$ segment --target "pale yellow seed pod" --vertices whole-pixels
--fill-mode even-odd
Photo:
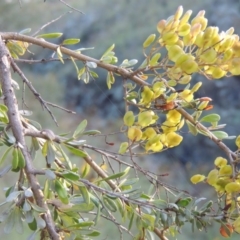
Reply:
[[[230,28],[226,31],[227,36],[228,35],[232,35],[234,32],[234,28],[232,27]]]
[[[203,33],[202,31],[198,33],[195,39],[194,44],[198,46],[200,48],[202,48],[204,45],[204,41],[203,37],[204,31]]]
[[[187,23],[190,17],[191,17],[192,11],[193,10],[188,10],[183,16],[180,21],[179,24],[179,26],[181,26]]]
[[[175,44],[178,40],[179,38],[177,34],[178,33],[172,32],[168,32],[163,34],[161,39],[160,40],[160,44],[165,45],[171,45]]]
[[[174,16],[175,21],[176,20],[179,20],[181,17],[183,13],[183,7],[181,6],[179,6]]]
[[[199,23],[195,23],[197,24],[194,24],[191,28],[190,32],[192,36],[196,36],[200,33],[201,29],[201,24]]]
[[[229,68],[230,73],[234,75],[240,75],[240,66],[239,68],[240,64],[240,58],[234,58],[231,62]]]
[[[171,61],[176,62],[177,59],[183,54],[184,54],[184,52],[182,48],[177,45],[173,45],[171,46],[167,49],[168,51],[168,57]]]
[[[157,29],[159,33],[162,33],[164,31],[166,24],[166,20],[162,19],[164,20],[159,21],[157,25]]]
[[[213,71],[212,72],[212,78],[217,79],[219,79],[223,77],[228,73],[221,68],[219,67],[214,67]]]
[[[192,74],[193,73],[198,72],[198,65],[196,61],[192,60],[188,60],[184,62],[180,65],[182,66],[180,66],[184,73],[188,74]]]
[[[186,23],[184,24],[179,26],[178,31],[179,36],[187,36],[185,35],[189,34],[191,27],[192,26],[188,23]]]
[[[142,132],[140,128],[135,126],[133,126],[128,129],[128,134],[127,134],[129,139],[132,141],[137,141],[141,140],[142,134]]]
[[[202,110],[206,108],[209,102],[210,101],[202,101],[197,108],[198,110]]]
[[[183,42],[185,46],[189,46],[193,45],[194,41],[195,43],[196,37],[197,36],[193,36],[190,31],[189,34],[185,35],[183,38]]]
[[[200,58],[202,62],[207,64],[211,64],[215,62],[216,62],[217,58],[217,52],[212,48],[205,50],[200,56]]]
[[[200,87],[202,86],[202,82],[198,82],[192,87],[191,92],[192,93],[197,92]]]

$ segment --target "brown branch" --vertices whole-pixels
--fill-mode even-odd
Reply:
[[[59,234],[56,232],[55,225],[50,212],[46,203],[44,197],[41,187],[37,179],[34,175],[30,173],[34,168],[30,154],[28,149],[26,145],[23,133],[23,127],[21,121],[16,98],[11,82],[12,81],[10,69],[9,53],[0,35],[0,77],[4,98],[4,102],[8,109],[8,113],[9,121],[13,134],[16,139],[17,144],[22,146],[21,150],[26,162],[26,165],[24,169],[26,175],[34,195],[37,205],[45,209],[47,211],[42,215],[46,223],[46,228],[48,232],[51,239],[55,240],[59,240],[60,238]]]

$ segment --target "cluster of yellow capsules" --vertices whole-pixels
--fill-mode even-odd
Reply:
[[[204,74],[210,78],[208,79],[218,79],[223,77],[228,73],[235,75],[240,75],[240,70],[239,66],[240,62],[240,47],[239,36],[234,33],[234,28],[231,28],[226,31],[219,32],[219,28],[217,27],[207,26],[208,21],[205,17],[205,11],[200,11],[190,22],[189,20],[193,11],[189,10],[183,15],[183,9],[181,5],[174,15],[165,20],[161,20],[158,24],[157,28],[160,34],[160,36],[158,40],[161,46],[165,46],[168,53],[168,57],[174,64],[172,68],[169,71],[176,74],[179,80],[185,75],[199,72]]]

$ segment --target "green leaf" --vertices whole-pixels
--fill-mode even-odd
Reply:
[[[84,186],[79,186],[80,191],[84,199],[85,203],[89,205],[90,203],[90,196],[88,191],[86,187]]]
[[[106,80],[108,88],[109,89],[111,89],[111,85],[114,84],[115,80],[114,76],[112,72],[108,72],[107,76],[107,80]]]
[[[228,138],[228,134],[226,132],[220,131],[212,131],[212,134],[216,136],[214,137],[216,137],[221,140],[227,138]]]
[[[35,211],[41,213],[45,213],[46,211],[47,210],[29,201],[28,202]]]
[[[78,80],[80,80],[82,76],[85,72],[86,70],[84,66],[83,68],[79,69],[78,72]]]
[[[88,234],[85,235],[92,237],[95,237],[100,235],[100,232],[99,232],[95,230],[94,231]]]
[[[98,181],[105,181],[118,178],[122,177],[128,174],[128,173],[130,169],[130,167],[128,167],[122,172],[120,172],[112,175],[106,178],[101,179]]]
[[[84,132],[83,131],[82,135],[94,135],[101,134],[101,132],[97,130],[89,130]]]
[[[45,170],[45,175],[47,179],[52,180],[56,179],[56,175],[55,174],[52,170],[48,169]]]
[[[21,34],[25,34],[31,32],[31,28],[27,28],[22,30],[18,33]]]
[[[61,209],[62,212],[72,212],[70,211],[79,212],[88,212],[93,210],[94,208],[94,204],[92,203],[89,204],[83,203],[79,204],[74,204],[73,207],[72,207],[68,209]]]
[[[201,122],[211,122],[209,123],[214,122],[218,122],[220,120],[220,116],[217,114],[211,114],[207,115],[201,118],[200,121]]]
[[[52,145],[54,144],[50,141],[47,141],[47,162],[48,164],[52,164],[55,160],[55,152]]]
[[[90,68],[97,68],[97,63],[93,62],[86,62],[86,65]]]
[[[1,167],[4,162],[8,154],[11,150],[13,148],[13,144],[12,146],[8,147],[2,156],[0,160],[0,165]]]
[[[28,223],[29,228],[33,231],[37,230],[37,223],[35,217],[34,220],[30,223]],[[27,239],[29,240],[29,238]],[[34,237],[33,239],[35,239]],[[36,232],[35,231],[35,233],[36,233]]]
[[[55,182],[55,189],[57,193],[59,198],[64,204],[68,204],[69,202],[68,194],[66,189],[58,179],[56,179]]]
[[[65,153],[60,145],[57,145],[57,147],[60,151],[63,158],[67,164],[68,168],[71,169],[72,169],[72,164],[68,157]]]
[[[183,199],[179,199],[176,203],[179,207],[187,207],[190,203],[192,200],[191,198],[187,198]]]
[[[12,230],[14,226],[15,221],[14,218],[14,210],[12,210],[7,219],[5,222],[5,225],[3,231],[4,229],[4,233],[9,234]]]
[[[40,229],[44,229],[46,227],[46,223],[42,217],[40,216],[36,216],[37,228]]]
[[[79,174],[71,171],[67,172],[62,172],[61,174],[64,178],[68,180],[75,181],[79,180],[80,177]]]
[[[71,147],[73,146],[65,145],[71,153],[77,156],[85,158],[83,157],[87,157],[87,153],[82,150],[81,150],[77,148]]]
[[[6,202],[10,202],[15,201],[22,192],[23,191],[13,191],[15,192],[11,192],[6,199]]]
[[[45,38],[43,39],[47,38],[45,39],[53,38],[57,38],[61,37],[63,33],[59,33],[55,32],[57,33],[50,33],[42,34],[35,37],[38,38]]]
[[[84,120],[80,123],[76,129],[73,134],[73,138],[76,139],[78,136],[79,135],[83,133],[87,125],[87,120],[86,119]]]
[[[21,212],[19,207],[16,207],[14,210],[14,216],[15,228],[17,233],[21,234],[23,233],[23,229],[22,212]]]
[[[195,137],[198,133],[198,130],[196,126],[195,126],[190,122],[187,120],[186,121],[187,125],[190,133],[192,133]]]
[[[73,63],[77,73],[78,75],[79,70],[77,65],[73,57],[71,55],[70,57]]]
[[[112,44],[104,53],[101,58],[102,61],[102,58],[106,56],[114,49],[115,45],[116,44]]]
[[[113,199],[106,197],[108,196],[104,196],[103,199],[104,206],[112,212],[116,212],[118,210],[117,205],[114,200],[111,200]]]
[[[84,227],[89,227],[93,225],[95,223],[92,221],[82,221],[82,222],[72,225],[68,226],[68,230],[69,228],[71,232],[71,229],[78,229]]]
[[[18,158],[18,151],[16,147],[14,147],[12,154],[12,169],[15,170],[18,168],[19,159]]]
[[[76,44],[80,42],[80,39],[70,38],[72,39],[65,39],[62,43],[62,45],[72,45]]]
[[[59,46],[56,51],[57,53],[57,55],[59,59],[62,63],[63,64],[64,64],[63,55],[62,55],[60,46]]]
[[[18,148],[17,150],[18,152],[18,166],[20,169],[24,168],[26,163],[25,160],[25,159],[21,151],[22,150]]]
[[[133,223],[134,217],[134,212],[132,212],[130,220],[128,227],[129,232],[130,231]]]

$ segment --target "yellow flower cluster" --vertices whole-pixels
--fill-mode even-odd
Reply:
[[[168,112],[166,116],[166,121],[162,124],[160,129],[157,125],[153,127],[152,125],[155,124],[158,119],[158,117],[153,111],[149,110],[145,110],[140,112],[136,118],[131,110],[126,112],[124,116],[124,124],[129,127],[127,134],[128,138],[133,142],[141,142],[147,152],[149,151],[156,152],[162,151],[165,148],[169,148],[174,147],[180,144],[183,138],[182,136],[181,136],[174,132],[178,130],[183,126],[184,122],[181,118],[181,114],[177,112],[177,111],[173,109]],[[127,150],[126,144],[122,144],[120,148],[119,152],[124,153],[123,149]]]
[[[183,9],[181,5],[177,10],[175,14],[166,20],[162,20],[158,23],[157,28],[160,35],[158,40],[161,46],[165,46],[167,50],[169,60],[175,63],[169,72],[173,72],[178,73],[178,80],[187,75],[198,72],[204,74],[210,78],[219,79],[229,73],[233,75],[240,75],[240,70],[239,66],[240,62],[240,46],[239,35],[233,34],[235,29],[231,28],[225,32],[219,32],[218,27],[207,26],[208,21],[205,17],[205,11],[201,11],[189,22],[192,11],[190,10],[183,14]]]

